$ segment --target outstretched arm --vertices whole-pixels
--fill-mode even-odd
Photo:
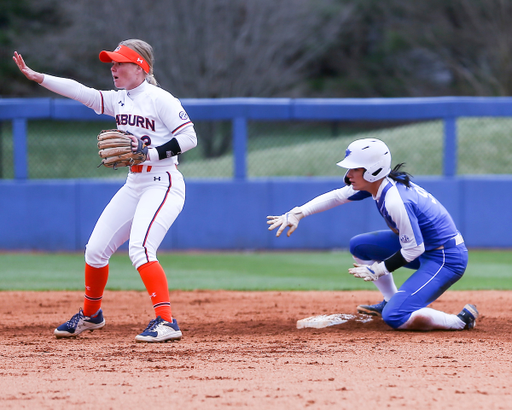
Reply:
[[[354,191],[352,187],[347,186],[340,189],[337,189],[321,195],[308,202],[300,207],[296,207],[283,215],[275,216],[267,216],[267,224],[271,226],[267,229],[272,230],[279,227],[276,236],[279,237],[286,227],[290,227],[287,234],[288,238],[296,229],[301,219],[307,216],[330,209],[350,201],[364,199],[372,194],[362,191]]]
[[[34,81],[40,84],[43,82],[44,76],[44,75],[35,71],[28,67],[24,61],[23,57],[19,53],[15,51],[14,54],[13,59],[17,65],[20,71],[25,75],[28,80]]]
[[[30,80],[34,81],[49,90],[60,95],[73,99],[80,102],[93,110],[98,114],[106,113],[104,105],[104,98],[99,90],[87,87],[76,81],[70,79],[57,77],[50,75],[37,72],[28,67],[19,53],[14,52],[13,59],[22,73]],[[111,112],[107,115],[113,115]]]

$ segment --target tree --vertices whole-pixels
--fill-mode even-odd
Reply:
[[[9,95],[16,91],[20,92],[20,88],[13,87],[17,84],[11,80],[18,74],[18,70],[12,59],[14,49],[22,46],[25,39],[30,36],[32,41],[50,30],[59,30],[65,23],[64,18],[59,14],[56,0],[41,0],[37,2],[32,2],[28,0],[3,0],[0,3],[0,90],[3,95]],[[26,82],[22,88],[25,92],[32,84]]]
[[[181,98],[268,97],[297,95],[307,73],[308,64],[321,56],[346,25],[353,8],[348,1],[326,0],[319,2],[312,0],[244,0],[171,0],[78,0],[61,3],[62,11],[74,21],[64,34],[47,36],[45,53],[53,55],[53,74],[69,76],[97,88],[111,88],[111,80],[104,65],[96,59],[100,49],[114,49],[118,42],[127,38],[141,38],[153,46],[156,56],[155,75],[161,86]],[[203,152],[206,157],[222,155],[229,149],[231,137],[228,126],[210,123],[199,124]],[[34,44],[32,53],[41,53]]]
[[[503,96],[512,93],[512,59],[510,51],[512,50],[512,3],[504,0],[445,0],[427,1],[423,0],[420,7],[413,8],[405,2],[397,2],[402,16],[399,22],[396,18],[392,20],[407,41],[411,49],[426,51],[452,74],[452,88],[456,93],[466,95],[492,96],[496,95]]]

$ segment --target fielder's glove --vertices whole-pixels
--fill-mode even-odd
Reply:
[[[99,166],[103,165],[115,169],[119,167],[125,167],[139,164],[147,160],[148,150],[143,141],[139,139],[129,132],[115,129],[104,130],[99,133],[97,137],[98,141],[99,155],[102,159]]]
[[[371,265],[363,265],[354,263],[354,268],[348,269],[349,273],[355,277],[364,279],[366,281],[375,281],[382,276],[387,275],[390,273],[385,266],[384,262],[376,262]]]
[[[276,234],[277,237],[279,237],[285,228],[289,227],[287,234],[288,237],[293,233],[298,226],[299,222],[304,216],[300,208],[296,207],[290,211],[282,215],[278,216],[267,216],[267,224],[271,225],[267,230],[272,230],[279,226],[280,226]]]

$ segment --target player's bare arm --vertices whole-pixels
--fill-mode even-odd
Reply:
[[[40,84],[43,82],[44,76],[44,75],[33,70],[27,66],[23,59],[22,55],[15,51],[14,54],[13,59],[21,72],[25,75],[28,80],[34,81]]]

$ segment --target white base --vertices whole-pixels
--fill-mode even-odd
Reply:
[[[297,321],[297,329],[308,328],[323,328],[336,325],[342,324],[348,322],[349,320],[353,320],[364,323],[372,321],[372,317],[368,315],[360,314],[355,315],[353,314],[333,314],[329,315],[322,315],[314,316],[303,319]]]

